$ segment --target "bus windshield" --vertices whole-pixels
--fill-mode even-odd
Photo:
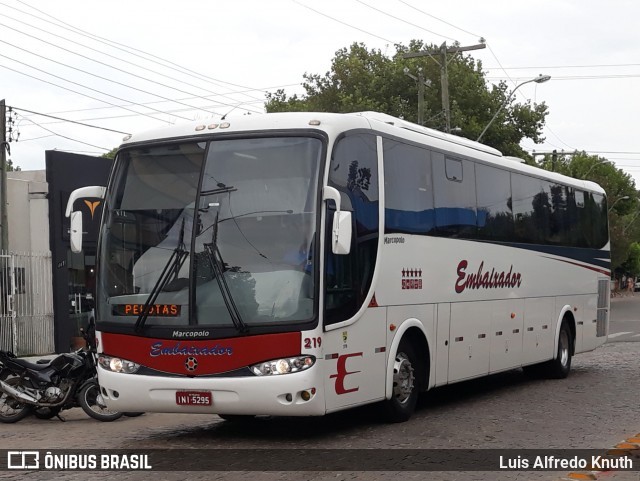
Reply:
[[[319,172],[322,141],[315,138],[290,136],[248,138],[158,145],[133,148],[120,152],[107,199],[107,210],[101,234],[98,288],[99,307],[97,322],[143,327],[225,327],[246,330],[252,327],[304,322],[315,316],[315,239]]]

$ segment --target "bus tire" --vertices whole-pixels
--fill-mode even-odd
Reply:
[[[412,344],[407,338],[403,338],[400,343],[396,352],[394,361],[392,394],[390,399],[384,402],[387,418],[391,422],[397,423],[407,421],[414,413],[418,398],[419,390],[417,373],[420,371],[419,359]]]
[[[569,374],[571,366],[573,347],[573,342],[570,328],[567,322],[563,319],[559,334],[558,343],[558,348],[556,358],[543,364],[543,372],[547,377],[555,379],[561,379],[566,378]]]

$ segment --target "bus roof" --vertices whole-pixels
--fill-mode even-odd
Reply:
[[[356,129],[370,129],[434,147],[439,150],[463,156],[495,166],[568,185],[585,190],[605,194],[604,190],[596,183],[570,177],[525,164],[521,159],[502,155],[500,151],[489,146],[458,136],[435,130],[382,113],[374,112],[364,112],[340,114],[334,113],[304,112],[288,112],[252,115],[246,115],[225,120],[197,120],[155,129],[125,137],[121,148],[133,144],[184,138],[210,137],[216,133],[249,132],[272,130],[310,129],[323,131],[333,136],[345,131]]]

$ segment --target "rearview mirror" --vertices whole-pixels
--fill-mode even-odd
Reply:
[[[332,252],[337,255],[344,255],[349,254],[350,250],[352,231],[351,216],[351,212],[347,211],[341,211],[341,196],[339,191],[333,187],[325,186],[323,189],[323,201],[333,200],[336,206],[336,210],[333,219],[331,242],[332,246]]]
[[[73,211],[70,216],[70,239],[71,249],[73,253],[80,253],[82,249],[83,224],[82,213],[81,211]]]
[[[347,211],[341,211],[335,213],[333,220],[332,233],[332,252],[337,255],[346,255],[350,253],[352,231],[351,212]]]

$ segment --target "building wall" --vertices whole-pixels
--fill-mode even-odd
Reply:
[[[7,206],[9,251],[23,253],[27,252],[34,253],[50,253],[49,235],[48,185],[46,181],[46,171],[20,171],[7,173]]]
[[[49,226],[48,189],[45,171],[7,172],[7,207],[9,251],[0,256],[0,284],[2,288],[0,292],[0,348],[13,350],[17,355],[47,354],[54,351],[54,323],[51,257],[49,242]]]

